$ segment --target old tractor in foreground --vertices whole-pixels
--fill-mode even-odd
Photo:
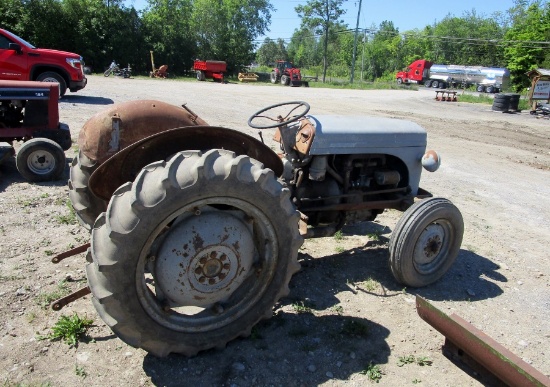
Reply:
[[[223,348],[229,341],[241,336],[248,336],[256,323],[271,316],[274,304],[289,293],[289,280],[299,270],[298,251],[304,239],[333,235],[346,224],[373,220],[387,208],[405,211],[393,231],[389,247],[389,266],[397,281],[407,286],[419,287],[430,284],[442,277],[457,257],[463,236],[463,221],[460,211],[448,200],[434,197],[418,186],[422,168],[435,172],[441,161],[435,151],[426,151],[427,132],[413,122],[375,117],[307,115],[311,107],[305,102],[286,102],[262,109],[250,117],[248,124],[255,129],[274,129],[281,153],[277,154],[261,141],[239,131],[209,125],[185,106],[177,107],[157,101],[140,100],[114,105],[92,117],[81,130],[79,139],[80,153],[72,165],[69,184],[71,200],[81,223],[92,231],[86,272],[94,306],[107,325],[126,343],[162,357],[175,352],[189,356],[210,348]]]

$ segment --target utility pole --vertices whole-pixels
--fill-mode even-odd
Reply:
[[[353,84],[354,80],[354,75],[355,65],[357,46],[358,32],[360,16],[362,1],[363,0],[359,0],[359,4],[357,18],[355,33],[354,44],[352,62],[351,75],[350,79],[350,83]]]

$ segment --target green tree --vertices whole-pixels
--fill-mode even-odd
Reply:
[[[526,72],[537,67],[543,67],[550,64],[550,56],[548,42],[550,39],[550,4],[546,2],[543,6],[539,0],[528,5],[526,1],[517,1],[516,6],[510,10],[512,25],[505,35],[506,40],[505,44],[504,53],[508,67],[511,73],[513,87],[518,91],[528,86],[528,79],[525,75]]]
[[[261,65],[267,66],[272,65],[278,60],[288,60],[288,54],[283,39],[279,38],[276,42],[268,37],[267,37],[257,51],[256,56],[256,61]]]
[[[323,38],[323,74],[322,81],[325,82],[328,63],[328,48],[330,36],[329,32],[334,29],[334,26],[341,22],[340,17],[346,12],[342,7],[344,0],[309,0],[306,4],[295,7],[295,10],[302,19],[301,26],[306,29],[311,29],[317,34],[322,34]]]
[[[197,55],[203,59],[213,59],[227,61],[229,71],[235,72],[251,63],[255,56],[254,51],[255,47],[253,41],[267,31],[271,18],[272,5],[266,0],[226,0],[222,1],[200,0],[194,0],[192,14],[192,27],[195,34],[195,39],[197,47]]]
[[[194,9],[192,0],[149,0],[149,5],[143,12],[141,16],[144,36],[143,41],[144,51],[150,51],[154,51],[155,61],[158,64],[167,64],[171,73],[183,73],[192,67],[193,60],[197,51],[197,38],[191,22],[192,14]],[[145,57],[149,57],[149,53],[147,52]]]

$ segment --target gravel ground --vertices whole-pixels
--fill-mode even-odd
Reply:
[[[81,127],[92,115],[114,103],[137,99],[155,99],[178,105],[185,103],[210,124],[234,128],[258,137],[246,124],[248,117],[260,108],[283,101],[306,100],[312,107],[311,114],[370,115],[412,120],[428,130],[428,146],[442,153],[443,165],[437,173],[423,175],[422,188],[453,201],[463,214],[466,229],[458,261],[438,283],[422,289],[403,288],[393,278],[387,265],[387,240],[400,215],[397,211],[386,212],[373,223],[345,228],[343,239],[325,238],[306,241],[298,256],[303,269],[290,280],[291,293],[275,307],[273,318],[259,323],[250,338],[235,340],[224,349],[203,352],[192,358],[175,355],[160,359],[129,346],[117,338],[97,315],[88,295],[56,313],[45,307],[45,300],[64,286],[74,290],[86,285],[84,253],[55,266],[50,261],[52,255],[89,241],[89,234],[69,218],[67,180],[52,183],[28,184],[18,175],[13,161],[0,166],[0,376],[4,385],[185,386],[258,386],[367,385],[373,382],[366,371],[371,363],[381,369],[380,385],[471,386],[482,385],[442,355],[443,336],[416,315],[415,295],[423,296],[445,313],[460,315],[546,375],[550,377],[550,205],[550,122],[528,115],[495,113],[486,105],[435,101],[433,90],[405,91],[365,91],[283,87],[278,85],[193,82],[153,79],[124,79],[90,76],[87,88],[60,101],[60,119],[69,125],[75,143]],[[74,348],[61,341],[38,340],[38,336],[48,334],[60,316],[76,313],[94,320],[87,339]],[[76,146],[66,152],[69,165],[76,152]],[[405,364],[401,360],[413,357],[418,361]]]

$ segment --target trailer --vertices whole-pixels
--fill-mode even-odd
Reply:
[[[225,61],[204,60],[198,60],[198,59],[194,61],[193,69],[196,71],[196,76],[198,81],[204,81],[208,78],[212,78],[213,80],[217,80],[223,82],[224,78],[224,74],[227,70],[226,68],[227,66]]]
[[[510,81],[510,73],[508,69],[504,68],[496,68],[477,66],[448,65],[435,64],[434,63],[423,59],[415,61],[404,70],[397,73],[396,78],[398,84],[408,84],[413,83],[422,84],[428,87],[443,89],[450,87],[466,87],[475,86],[478,92],[497,93],[507,89]]]

